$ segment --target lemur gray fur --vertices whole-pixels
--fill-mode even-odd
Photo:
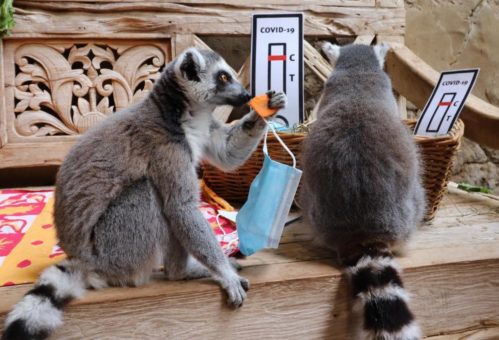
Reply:
[[[142,285],[148,281],[159,259],[163,262],[166,277],[170,280],[192,279],[212,276],[228,294],[227,304],[238,307],[243,304],[249,285],[248,281],[239,275],[220,247],[208,223],[198,209],[199,187],[196,170],[199,160],[204,159],[225,170],[234,169],[243,164],[255,149],[265,130],[266,123],[253,110],[232,126],[218,123],[211,114],[217,105],[242,105],[250,99],[250,95],[238,81],[232,70],[217,53],[191,48],[184,52],[167,66],[146,99],[115,114],[82,136],[66,157],[58,173],[56,184],[54,218],[60,245],[68,256],[67,260],[45,270],[34,286],[6,317],[6,329],[1,339],[45,339],[57,327],[62,324],[62,309],[70,300],[80,297],[88,287],[96,289],[108,286]],[[283,93],[270,92],[269,107],[280,108],[285,106],[286,98]]]
[[[409,298],[403,287],[400,270],[394,261],[392,253],[406,241],[422,220],[425,209],[424,190],[421,183],[420,162],[417,149],[410,132],[401,122],[389,78],[383,70],[384,59],[388,49],[388,45],[366,46],[362,45],[338,46],[326,42],[322,49],[335,67],[325,86],[317,118],[305,142],[302,158],[303,174],[301,204],[319,239],[324,240],[326,246],[336,251],[349,279],[352,296],[353,339],[415,340],[421,337],[420,330],[408,305]]]

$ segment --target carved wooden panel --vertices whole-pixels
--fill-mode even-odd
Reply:
[[[177,53],[194,44],[193,34],[210,35],[250,35],[251,17],[254,12],[267,12],[297,11],[305,13],[304,32],[306,36],[322,36],[351,37],[361,35],[377,36],[377,41],[385,40],[403,42],[405,27],[405,10],[403,0],[280,0],[276,1],[260,0],[249,1],[237,0],[226,3],[210,0],[132,0],[128,1],[106,0],[15,0],[15,25],[10,36],[0,41],[0,168],[53,165],[60,164],[77,137],[91,126],[117,110],[139,99],[148,91],[162,66],[172,58],[171,53]],[[309,61],[307,65],[320,69],[320,63]]]
[[[164,66],[171,58],[170,41],[118,41],[102,40],[64,41],[58,40],[28,41],[6,40],[4,44],[4,62],[6,89],[5,97],[6,101],[8,143],[30,140],[40,142],[82,134],[90,127],[117,111],[143,98],[152,87]]]

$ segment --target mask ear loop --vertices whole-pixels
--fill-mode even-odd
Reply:
[[[296,159],[294,155],[284,142],[282,140],[277,133],[274,127],[265,119],[264,120],[268,126],[272,131],[274,135],[284,149],[285,149],[292,159],[293,163],[293,168],[296,168]],[[263,148],[263,152],[268,155],[267,141],[268,129],[267,127],[265,134]]]
[[[274,135],[281,145],[288,153],[291,157],[293,161],[293,168],[296,168],[296,159],[294,155],[291,151],[278,135],[274,127],[265,119],[263,120],[266,122],[267,126],[264,138],[263,152],[267,155],[268,155],[267,141],[268,131],[269,126]],[[295,198],[294,197],[293,201],[296,206],[300,209],[301,209],[301,207],[297,199]]]

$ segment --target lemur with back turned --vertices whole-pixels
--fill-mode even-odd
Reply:
[[[302,161],[303,173],[301,204],[319,239],[336,252],[349,279],[352,296],[353,339],[413,340],[421,338],[420,330],[408,306],[409,298],[403,287],[400,271],[393,258],[393,254],[411,235],[423,218],[425,207],[424,190],[422,186],[418,151],[409,130],[401,122],[389,78],[383,70],[384,59],[388,49],[387,45],[368,46],[360,45],[338,46],[326,43],[322,49],[336,68],[326,83],[317,118],[305,142]]]
[[[108,286],[142,285],[147,282],[159,260],[163,263],[166,277],[170,280],[192,279],[212,276],[228,294],[228,304],[237,307],[243,304],[249,285],[248,281],[237,273],[234,266],[223,253],[209,225],[198,208],[199,190],[196,168],[200,160],[204,159],[225,170],[237,168],[252,154],[264,133],[266,124],[253,110],[234,125],[229,126],[218,123],[211,114],[217,105],[242,105],[251,98],[226,62],[215,52],[191,48],[184,52],[167,66],[146,99],[115,114],[82,136],[66,157],[58,173],[56,184],[54,220],[60,244],[69,258],[43,271],[35,285],[6,317],[6,328],[1,339],[45,339],[57,327],[62,324],[62,309],[70,300],[80,297],[88,287],[96,289]],[[269,92],[269,107],[284,108],[286,101],[285,94]]]

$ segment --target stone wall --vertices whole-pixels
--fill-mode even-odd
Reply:
[[[406,44],[410,48],[424,60],[438,71],[472,67],[480,67],[480,73],[473,93],[483,99],[497,106],[499,105],[499,0],[405,0],[407,13]],[[499,150],[494,150],[480,146],[466,139],[461,149],[454,167],[453,181],[462,181],[491,188],[499,195]]]

